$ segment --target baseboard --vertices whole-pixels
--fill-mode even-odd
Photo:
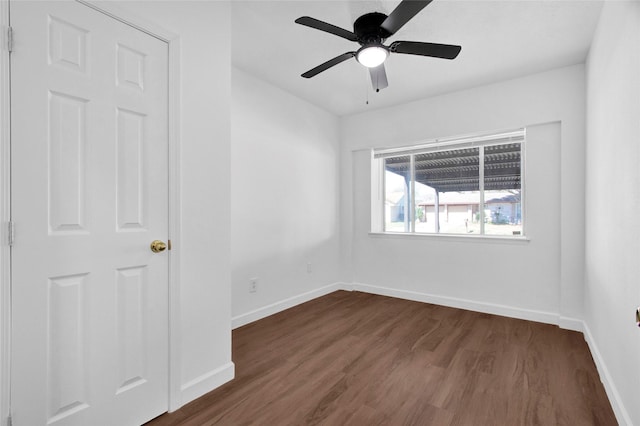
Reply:
[[[472,301],[472,300],[435,295],[411,291],[388,288],[359,283],[353,283],[353,290],[358,291],[403,299],[457,308],[509,317],[557,325],[559,322],[558,314],[549,312],[525,309],[503,305]]]
[[[243,314],[232,317],[232,329],[234,329],[258,320],[306,302],[333,292],[339,290],[349,290],[349,285],[338,282],[300,294],[268,305]]]
[[[584,325],[583,321],[575,318],[560,316],[559,318],[558,325],[560,328],[580,332],[584,332]]]
[[[474,301],[472,300],[390,288],[360,283],[349,283],[337,282],[320,288],[285,299],[232,318],[232,328],[234,329],[306,302],[338,290],[356,291],[439,305],[527,320],[557,325],[561,328],[575,331],[583,332],[583,321],[575,318],[564,317],[552,312],[516,308],[511,306]]]
[[[617,420],[620,426],[632,426],[633,424],[629,415],[623,404],[619,394],[595,341],[586,322],[583,322],[583,333],[590,350],[598,371],[601,380],[603,384],[608,397]]]
[[[182,406],[215,389],[227,382],[232,380],[235,376],[235,366],[233,362],[230,362],[218,368],[210,371],[188,382],[181,386],[181,396]]]

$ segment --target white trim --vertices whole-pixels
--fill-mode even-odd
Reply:
[[[8,245],[8,223],[10,219],[10,80],[10,66],[7,39],[7,34],[9,23],[9,4],[7,0],[0,0],[0,41],[2,45],[0,49],[0,225],[3,229],[0,233],[0,367],[0,424],[4,424],[5,420],[10,414],[10,382],[11,302],[11,251]]]
[[[194,400],[229,381],[235,377],[235,366],[233,362],[230,362],[218,368],[210,371],[184,384],[181,388],[182,397],[185,404]]]
[[[509,317],[557,325],[558,323],[558,314],[552,312],[533,310],[502,305],[446,296],[441,296],[418,292],[388,288],[360,283],[353,283],[353,290],[374,294],[439,305]]]
[[[520,193],[521,197],[520,206],[520,212],[522,228],[522,235],[527,237],[527,220],[526,216],[527,194],[526,185],[527,181],[526,177],[527,137],[527,129],[525,126],[524,131],[524,139],[521,143],[521,153],[520,151],[521,159],[520,166],[521,184]]]
[[[170,43],[179,38],[178,35],[152,22],[141,16],[131,12],[127,9],[118,6],[109,2],[98,0],[74,0],[83,4],[116,20],[132,27],[151,36],[159,39],[165,42]]]
[[[181,407],[184,403],[181,384],[182,378],[181,352],[180,271],[181,200],[180,145],[181,101],[180,92],[180,36],[125,9],[108,2],[92,0],[75,0],[84,5],[167,43],[168,47],[168,96],[168,120],[169,166],[168,174],[169,194],[169,213],[168,236],[172,243],[172,248],[169,258],[169,378],[168,412],[174,411]]]
[[[245,325],[338,290],[355,291],[439,305],[521,319],[557,325],[563,328],[576,331],[582,331],[582,321],[574,318],[560,317],[557,313],[520,308],[504,305],[473,301],[471,300],[396,289],[360,283],[347,283],[338,282],[276,302],[243,314],[232,317],[232,328],[235,329]]]
[[[415,211],[416,207],[415,198],[415,155],[410,155],[410,176],[409,189],[408,187],[410,205],[408,207],[409,212],[405,212],[405,218],[407,213],[409,217],[409,233],[415,233]],[[439,210],[437,216],[439,218]],[[384,208],[384,203],[382,203]],[[425,213],[426,216],[426,210]]]
[[[416,234],[415,227],[415,156],[425,152],[436,152],[443,151],[445,145],[452,149],[464,149],[474,147],[478,149],[479,159],[479,187],[478,191],[480,195],[479,207],[480,219],[480,234],[456,234],[461,237],[470,238],[487,236],[485,228],[485,211],[486,207],[485,198],[485,147],[502,145],[510,143],[515,144],[520,144],[520,179],[521,190],[520,212],[522,229],[516,239],[525,236],[524,209],[525,184],[526,178],[524,172],[524,156],[526,137],[526,128],[508,134],[496,135],[496,138],[518,134],[523,139],[510,142],[503,141],[491,143],[486,140],[491,140],[491,136],[486,136],[473,138],[469,140],[485,140],[472,145],[464,144],[461,139],[452,140],[442,144],[434,143],[435,148],[431,150],[425,150],[424,146],[415,146],[417,150],[412,150],[411,147],[388,149],[372,149],[371,188],[375,186],[374,181],[381,179],[383,183],[383,197],[379,200],[371,198],[371,216],[373,217],[375,211],[381,210],[383,222],[381,230],[385,233],[386,225],[386,219],[384,214],[386,210],[384,194],[386,194],[384,187],[386,180],[385,174],[386,168],[385,164],[387,158],[399,156],[409,156],[410,188],[408,189],[410,202],[409,211],[409,229],[406,229],[407,212],[405,212],[405,231],[397,234],[410,235]],[[436,201],[434,206],[436,232],[426,235],[440,235],[438,192],[435,192]],[[381,160],[382,166],[377,176],[372,165],[376,164],[376,160]],[[370,227],[370,233],[378,233],[378,228],[371,222]],[[498,236],[504,238],[508,236]],[[445,204],[445,213],[447,209]]]
[[[505,132],[487,133],[463,136],[456,136],[448,138],[427,140],[416,144],[392,148],[374,148],[374,158],[397,156],[416,154],[423,152],[432,152],[442,150],[449,147],[456,148],[457,144],[462,148],[473,146],[479,146],[500,145],[510,143],[519,143],[525,136],[525,128],[515,130],[510,130]],[[504,141],[502,139],[513,139],[513,142]],[[499,140],[499,142],[493,142]]]
[[[630,416],[625,408],[619,393],[617,389],[599,350],[591,333],[587,323],[583,321],[584,337],[588,345],[607,395],[612,406],[613,411],[620,426],[633,426]]]
[[[479,193],[480,197],[479,204],[479,214],[480,230],[479,234],[482,236],[486,236],[485,216],[486,212],[485,211],[486,207],[485,202],[485,190],[484,186],[485,174],[485,159],[484,146],[478,146],[479,162]],[[439,206],[438,208],[437,216],[440,217]],[[440,233],[440,229],[436,229],[437,233]],[[521,183],[522,181],[522,172],[521,174]],[[436,196],[438,195],[436,192]],[[521,150],[522,152],[522,145]]]
[[[584,333],[584,324],[582,320],[574,318],[562,316],[559,316],[558,325],[560,328],[579,332]]]
[[[369,236],[374,237],[407,238],[426,238],[449,239],[457,241],[472,241],[485,243],[489,242],[498,243],[527,243],[531,240],[525,236],[510,236],[486,235],[474,234],[476,235],[464,234],[430,233],[421,233],[391,232],[372,232],[374,231],[368,233]]]
[[[439,305],[514,318],[556,325],[563,329],[580,332],[584,331],[584,324],[582,320],[575,318],[561,316],[556,313],[545,311],[541,311],[483,302],[478,302],[472,300],[390,288],[360,283],[351,283],[337,282],[314,290],[291,297],[251,311],[232,317],[232,330],[306,302],[339,290],[350,291],[357,291],[370,294],[374,294],[408,300]]]
[[[342,283],[334,283],[329,285],[300,294],[268,305],[237,316],[232,317],[232,329],[234,329],[285,310],[295,306],[325,295],[338,290],[350,290],[350,288]]]
[[[374,159],[373,154],[373,150],[371,150],[371,175],[372,183],[371,206],[371,230],[375,232],[384,232],[384,230],[386,219],[386,212],[384,199],[386,191],[384,164],[385,160],[383,159]]]
[[[181,304],[180,279],[181,227],[182,223],[181,210],[182,203],[181,192],[181,163],[180,134],[181,112],[180,79],[180,39],[177,37],[169,42],[169,130],[169,199],[169,238],[172,244],[169,268],[169,385],[169,412],[175,411],[183,405],[181,387],[182,342],[181,335]]]
[[[232,320],[232,330],[306,302],[339,290],[350,291],[355,291],[438,305],[526,320],[556,325],[561,328],[581,332],[583,328],[583,322],[578,319],[560,316],[556,313],[515,307],[493,303],[479,302],[472,300],[390,288],[360,283],[350,283],[337,282],[332,284],[276,302],[240,315],[234,316]]]

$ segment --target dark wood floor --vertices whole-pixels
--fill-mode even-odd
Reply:
[[[163,415],[148,424],[156,426],[183,425],[402,425],[613,425],[617,423],[582,334],[544,324],[362,293],[339,291],[237,329],[233,333],[233,358],[236,368],[236,379],[173,413]]]

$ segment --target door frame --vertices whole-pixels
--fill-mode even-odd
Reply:
[[[93,0],[74,0],[84,5],[160,40],[168,44],[168,231],[168,237],[171,241],[173,250],[169,251],[168,290],[168,370],[169,381],[168,385],[167,406],[169,412],[176,410],[182,405],[181,388],[181,357],[180,346],[181,338],[180,315],[180,233],[181,229],[180,154],[180,36],[115,4]],[[11,404],[10,392],[11,386],[10,368],[11,340],[11,251],[9,244],[9,222],[11,218],[11,143],[10,120],[11,116],[10,101],[10,64],[8,46],[8,30],[10,23],[10,0],[0,0],[0,40],[3,44],[0,48],[0,250],[0,425],[5,425],[10,414]]]
[[[0,333],[0,425],[5,425],[9,416],[10,398],[10,340],[11,318],[10,282],[11,278],[11,255],[8,243],[8,226],[10,218],[10,101],[10,74],[8,44],[9,10],[8,0],[0,0],[0,65],[0,227]]]

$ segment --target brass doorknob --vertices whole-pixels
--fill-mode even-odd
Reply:
[[[159,240],[153,240],[155,241],[151,242],[150,247],[152,252],[157,253],[164,251],[167,247],[167,245],[163,242]]]

